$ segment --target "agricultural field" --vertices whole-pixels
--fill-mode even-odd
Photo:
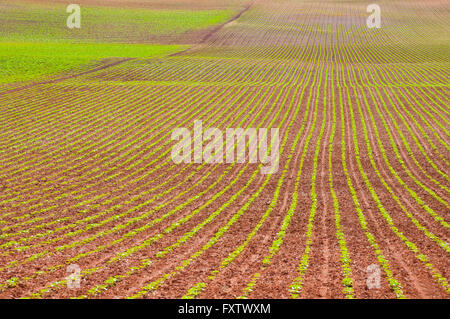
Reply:
[[[450,35],[450,12],[447,0],[378,0],[381,11],[381,28],[368,28],[368,1],[244,0],[80,0],[81,28],[67,29],[67,2],[62,0],[0,1],[0,298],[359,298],[449,298],[450,159]],[[197,122],[202,121],[201,133],[234,128],[279,128],[276,171],[261,175],[262,162],[252,162],[247,151],[243,162],[173,161],[173,132],[182,127],[195,132]],[[272,138],[268,152],[276,150]],[[217,146],[227,147],[224,138]]]
[[[0,83],[33,80],[63,72],[87,70],[126,58],[147,58],[167,55],[184,50],[208,34],[216,25],[224,22],[234,14],[233,10],[228,8],[222,9],[189,10],[180,8],[171,10],[160,8],[131,8],[91,5],[83,6],[83,27],[79,29],[70,29],[65,27],[68,14],[66,10],[67,4],[44,2],[6,2],[0,8],[2,12],[0,19],[2,27],[0,34]]]

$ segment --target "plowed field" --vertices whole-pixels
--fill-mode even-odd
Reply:
[[[0,298],[71,298],[449,298],[450,152],[449,124],[450,26],[449,2],[444,0],[380,0],[382,28],[367,28],[366,1],[257,0],[253,1],[232,1],[224,8],[233,12],[224,22],[169,38],[138,34],[134,40],[190,45],[170,54],[151,57],[124,57],[34,81],[1,84],[0,93]],[[279,128],[279,170],[269,175],[260,174],[260,163],[173,163],[171,131],[182,126],[191,129],[200,119],[204,128]],[[145,1],[149,9],[181,9],[181,1]],[[79,266],[81,281],[78,288],[68,288],[68,265]],[[223,10],[219,1],[192,1],[192,9]],[[143,9],[137,2],[118,0],[109,5],[128,5],[135,10]]]

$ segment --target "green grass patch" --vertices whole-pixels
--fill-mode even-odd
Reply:
[[[235,10],[157,10],[102,7],[93,7],[81,6],[81,29],[69,29],[66,25],[66,20],[69,15],[66,11],[66,6],[28,5],[19,5],[5,5],[0,16],[0,40],[18,41],[16,40],[30,41],[65,40],[83,42],[92,42],[149,43],[167,43],[168,39],[173,43],[175,37],[186,33],[211,27],[223,23],[235,14]]]
[[[89,65],[95,61],[99,61],[107,58],[120,57],[153,57],[162,56],[177,52],[187,48],[187,46],[177,45],[118,44],[110,43],[90,43],[80,44],[60,42],[0,42],[0,83],[30,80],[46,75],[54,74],[78,68],[83,65]]]
[[[58,5],[46,3],[34,3],[15,1],[7,1],[2,3],[0,19],[0,83],[31,80],[47,75],[92,66],[93,62],[112,57],[152,57],[166,55],[186,49],[190,41],[186,34],[214,26],[223,23],[236,12],[232,10],[159,10],[106,7],[96,7],[81,5],[81,29],[69,29],[66,24],[69,15],[66,11],[66,5]]]

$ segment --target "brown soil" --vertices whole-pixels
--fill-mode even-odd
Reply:
[[[441,41],[449,22],[427,12],[419,1],[397,1],[386,8],[389,21],[396,21],[397,26],[375,30],[365,29],[363,4],[285,1],[276,5],[270,1],[190,1],[189,8],[208,9],[225,7],[242,8],[241,12],[227,23],[194,35],[198,44],[185,51],[164,58],[106,61],[91,70],[70,73],[50,80],[23,85],[7,84],[0,91],[0,298],[40,297],[45,298],[104,298],[137,296],[148,298],[179,298],[189,294],[197,298],[293,298],[345,298],[343,248],[348,251],[348,268],[353,290],[350,295],[357,298],[397,298],[396,293],[411,298],[448,298],[449,183],[449,134],[446,128],[450,115],[446,106],[448,63],[433,63],[443,58],[432,43]],[[171,131],[182,126],[192,130],[195,119],[218,129],[256,127],[280,129],[279,171],[269,176],[260,174],[257,163],[222,164],[173,163],[171,159]],[[116,1],[109,5],[152,8],[186,8],[185,1]],[[64,281],[68,264],[77,264],[83,273],[80,289],[68,289]],[[426,16],[429,48],[421,37],[412,37],[407,31],[421,13]],[[380,286],[372,289],[367,283],[371,264],[380,270]],[[268,263],[264,261],[281,236],[282,242]],[[344,240],[339,239],[335,214],[339,214]],[[331,177],[339,206],[336,212],[330,186]],[[290,287],[301,277],[296,297]],[[191,288],[203,282],[203,289],[195,293]],[[299,269],[305,256],[309,259],[304,269]],[[426,51],[406,49],[411,44]]]

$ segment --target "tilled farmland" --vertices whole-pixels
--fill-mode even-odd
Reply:
[[[410,1],[377,1],[382,10],[381,28],[367,28],[366,2],[354,1],[255,0],[233,2],[237,13],[223,24],[187,35],[194,44],[179,52],[159,57],[118,59],[35,82],[2,84],[0,97],[0,298],[421,298],[448,298],[450,198],[449,77],[449,4],[446,0]],[[170,156],[176,142],[170,136],[177,127],[193,130],[195,121],[202,121],[202,129],[255,128],[279,128],[279,170],[270,174],[260,174],[262,163],[246,160],[242,163],[174,162]],[[69,287],[71,270],[79,271],[79,286]],[[203,2],[195,0],[196,10]]]

